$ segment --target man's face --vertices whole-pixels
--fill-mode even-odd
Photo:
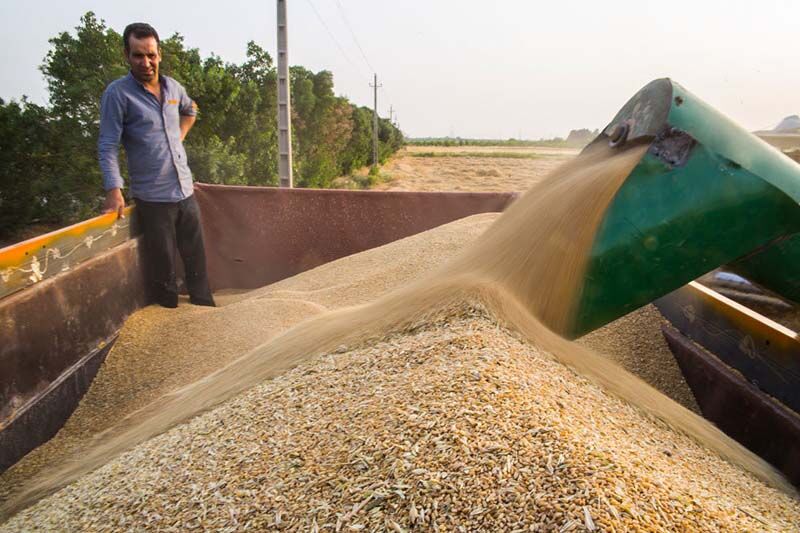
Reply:
[[[131,72],[136,79],[142,83],[146,83],[158,78],[158,70],[161,59],[160,51],[155,38],[151,36],[139,39],[133,35],[129,35],[129,48],[126,58],[131,68]]]

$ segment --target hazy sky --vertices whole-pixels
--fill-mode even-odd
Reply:
[[[412,136],[514,137],[535,138],[566,135],[571,128],[602,128],[631,95],[653,78],[669,76],[750,130],[772,127],[786,115],[800,113],[800,2],[788,0],[734,1],[541,1],[503,0],[497,2],[464,0],[393,1],[375,0],[288,0],[289,14],[290,63],[333,72],[337,91],[359,105],[372,105],[371,76],[374,67],[384,88],[379,93],[379,112],[386,117],[391,104],[405,133]],[[39,104],[46,101],[46,87],[38,68],[49,47],[48,39],[63,30],[73,31],[83,13],[92,10],[120,33],[128,22],[149,21],[164,38],[179,31],[188,46],[199,48],[203,56],[213,52],[230,62],[242,62],[247,40],[255,40],[275,56],[275,0],[185,1],[0,0],[0,60],[0,97],[7,99],[27,94]],[[343,11],[365,54],[365,61],[342,16]]]

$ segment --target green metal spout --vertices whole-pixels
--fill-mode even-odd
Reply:
[[[610,204],[600,225],[590,252],[584,281],[567,335],[574,338],[600,327],[676,289],[690,281],[720,266],[786,239],[800,230],[800,166],[760,139],[738,126],[670,79],[658,79],[645,86],[623,107],[614,119],[592,143],[609,143],[622,151],[629,145],[649,143],[648,151],[624,182]]]

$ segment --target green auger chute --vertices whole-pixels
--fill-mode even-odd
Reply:
[[[592,143],[608,143],[622,150],[631,145],[649,144],[648,151],[617,192],[600,225],[591,250],[585,279],[567,336],[578,337],[632,311],[714,269],[738,259],[738,271],[751,274],[758,264],[761,284],[776,286],[776,281],[796,279],[781,272],[770,273],[785,256],[785,251],[796,239],[788,238],[800,230],[800,166],[760,139],[746,131],[669,79],[658,79],[641,89]],[[795,269],[794,263],[782,267]]]

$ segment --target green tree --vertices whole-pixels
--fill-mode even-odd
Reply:
[[[47,185],[39,193],[46,206],[41,214],[43,221],[70,222],[96,212],[102,196],[101,177],[96,158],[96,145],[99,128],[99,102],[106,85],[126,73],[127,68],[121,48],[121,36],[96,18],[91,11],[83,16],[74,36],[65,31],[49,41],[52,47],[46,56],[41,69],[48,84],[50,108],[47,114],[47,138],[43,140],[50,177]]]
[[[7,103],[0,99],[0,239],[6,239],[12,236],[14,232],[37,219],[41,215],[46,205],[40,193],[46,188],[47,164],[47,141],[50,136],[48,112],[45,108],[31,103],[24,99],[20,102],[11,102]]]
[[[353,106],[351,113],[353,126],[352,133],[346,147],[341,155],[341,165],[340,172],[343,174],[349,174],[361,167],[371,164],[372,150],[372,111],[367,108]]]
[[[240,66],[232,65],[231,70],[242,86],[236,108],[228,114],[228,128],[234,132],[237,150],[246,156],[245,171],[249,185],[277,185],[277,75],[270,55],[252,41],[247,43],[247,52],[246,61]]]
[[[113,30],[106,27],[104,21],[98,21],[93,12],[88,12],[83,16],[74,36],[67,32],[63,32],[49,41],[52,47],[46,56],[41,69],[47,82],[53,114],[61,120],[73,120],[83,128],[94,128],[88,134],[96,133],[96,129],[99,119],[99,100],[107,85],[112,81],[124,75],[128,70],[121,47],[121,36]]]

